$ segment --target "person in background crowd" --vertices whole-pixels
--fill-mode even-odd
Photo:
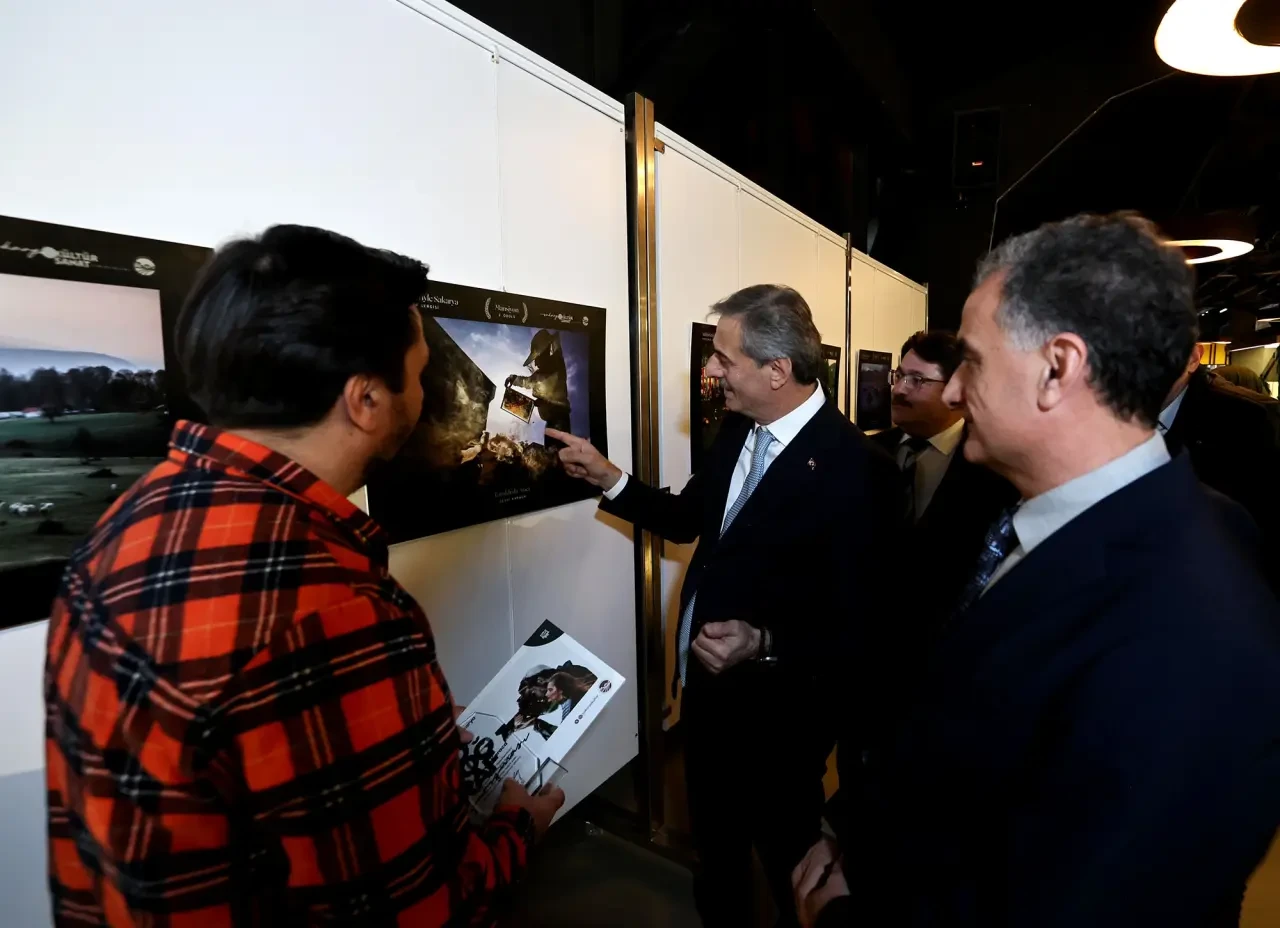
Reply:
[[[684,581],[679,618],[677,678],[685,684],[680,723],[686,732],[685,762],[692,831],[700,862],[694,894],[705,925],[737,928],[754,923],[750,885],[754,842],[786,926],[795,922],[788,875],[820,833],[825,763],[835,739],[837,697],[850,700],[854,716],[866,712],[875,680],[876,654],[861,636],[887,619],[877,600],[888,573],[901,513],[901,482],[892,462],[828,401],[818,383],[824,368],[819,335],[803,297],[788,287],[761,285],[739,290],[712,307],[719,317],[708,374],[723,379],[727,414],[705,464],[677,495],[665,493],[626,475],[583,439],[549,430],[547,435],[568,445],[560,454],[567,471],[606,491],[601,508],[679,544],[700,540]]]
[[[1224,365],[1213,370],[1212,373],[1226,382],[1254,393],[1270,398],[1272,395],[1265,382],[1257,372],[1242,365]]]
[[[391,457],[414,428],[424,399],[419,377],[429,358],[417,305],[427,286],[426,266],[322,230],[281,225],[221,248],[198,280],[177,325],[176,346],[189,390],[212,424],[177,423],[168,457],[120,498],[70,560],[50,622],[46,676],[49,864],[54,920],[59,925],[493,924],[495,895],[522,873],[530,846],[564,801],[560,790],[535,797],[509,782],[492,820],[473,828],[459,785],[459,731],[426,616],[387,571],[387,543],[379,527],[347,500],[375,462]]]
[[[899,367],[893,374],[892,413],[894,427],[871,438],[894,456],[907,484],[907,514],[914,527],[909,534],[909,551],[904,554],[914,567],[902,579],[910,591],[903,597],[912,612],[932,627],[948,616],[974,567],[987,529],[1003,509],[1017,500],[1017,493],[1007,481],[985,468],[966,461],[963,452],[966,435],[964,412],[943,401],[943,390],[961,360],[958,338],[946,332],[917,332],[902,346]]]
[[[1172,460],[1155,424],[1197,336],[1191,271],[1146,221],[1130,214],[1076,217],[1009,240],[984,261],[962,316],[963,360],[943,397],[966,408],[970,431],[964,454],[1009,478],[1024,500],[994,524],[962,607],[918,676],[917,699],[885,752],[841,760],[841,774],[861,786],[861,824],[842,847],[817,844],[793,876],[804,925],[1012,926],[1016,928],[1116,928],[1143,925],[1182,928],[1234,925],[1245,881],[1267,849],[1280,819],[1280,605],[1235,545],[1186,456]]]
[[[1215,372],[1200,367],[1199,351],[1193,351],[1184,371],[1170,391],[1158,421],[1158,430],[1163,434],[1171,454],[1176,456],[1185,450],[1200,481],[1242,505],[1257,524],[1263,540],[1263,564],[1274,589],[1280,594],[1280,475],[1280,401],[1229,382]]]

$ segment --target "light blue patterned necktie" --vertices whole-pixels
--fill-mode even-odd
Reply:
[[[725,516],[721,531],[721,538],[725,534],[759,484],[765,472],[768,450],[776,440],[766,427],[757,427],[750,470],[744,485]],[[678,634],[678,660],[680,680],[682,685],[686,682],[691,631],[697,593],[696,589],[682,614]]]

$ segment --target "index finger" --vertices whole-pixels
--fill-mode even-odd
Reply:
[[[559,441],[570,446],[576,447],[585,440],[576,436],[550,427],[546,427],[545,432],[546,436]]]

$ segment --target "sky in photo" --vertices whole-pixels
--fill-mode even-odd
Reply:
[[[0,349],[37,349],[99,353],[123,359],[138,367],[155,370],[165,367],[159,291],[149,289],[0,274]]]
[[[533,421],[528,424],[500,408],[507,376],[529,374],[522,362],[528,357],[532,338],[540,330],[536,327],[455,319],[436,316],[435,320],[496,386],[495,398],[490,405],[487,428],[493,434],[504,434],[521,441],[544,443],[545,426],[535,410]],[[589,339],[586,333],[558,331],[564,352],[571,412],[572,433],[584,437],[590,437],[589,379],[588,374]]]

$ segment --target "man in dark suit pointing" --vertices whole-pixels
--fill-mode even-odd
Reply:
[[[870,638],[885,617],[877,608],[877,590],[886,588],[888,562],[901,514],[902,487],[895,465],[826,400],[818,382],[823,366],[819,334],[801,294],[787,287],[758,285],[736,292],[711,308],[719,317],[708,373],[723,379],[727,415],[705,464],[678,495],[667,494],[626,475],[582,439],[549,430],[548,435],[568,445],[560,454],[568,472],[606,490],[602,508],[677,543],[700,541],[684,581],[678,627],[678,677],[685,685],[681,723],[687,730],[686,771],[692,830],[702,866],[694,890],[705,925],[738,928],[751,924],[751,845],[758,850],[785,925],[795,923],[788,874],[819,834],[824,766],[834,741],[836,702],[868,712],[875,664]]]

